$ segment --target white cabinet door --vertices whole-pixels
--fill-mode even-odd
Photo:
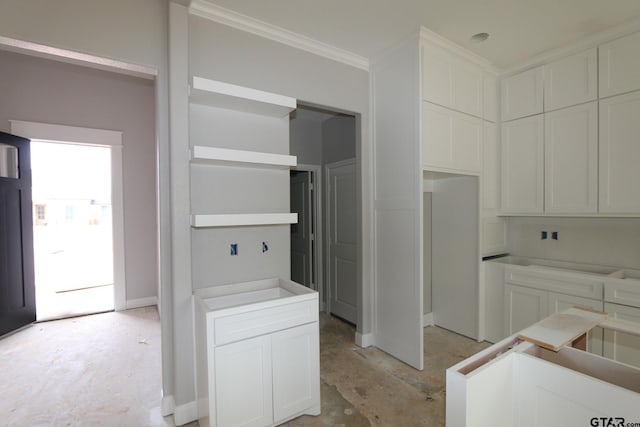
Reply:
[[[496,123],[497,119],[497,98],[498,94],[497,89],[497,77],[491,74],[485,73],[484,76],[484,82],[483,101],[484,105],[483,110],[483,119]]]
[[[549,301],[548,313],[551,314],[557,313],[573,307],[587,307],[599,311],[603,311],[603,301],[590,299],[581,297],[556,293],[550,292],[548,297]],[[602,355],[603,353],[603,328],[595,327],[588,332],[587,351],[595,354]]]
[[[505,285],[505,331],[507,336],[515,333],[539,321],[548,315],[548,291],[518,286],[507,283]]]
[[[260,427],[273,424],[272,387],[271,350],[270,341],[271,337],[267,335],[222,346],[215,348],[215,386],[216,426],[222,427],[233,426],[251,426]]]
[[[502,120],[506,121],[532,115],[538,114],[543,112],[543,67],[542,66],[505,78],[501,83],[501,92]]]
[[[313,407],[317,404],[317,411],[320,412],[319,347],[319,334],[318,323],[314,323],[272,334],[273,384],[273,400],[274,422],[278,422]]]
[[[601,98],[640,89],[640,32],[623,37],[599,46],[599,94]]]
[[[504,264],[498,262],[486,261],[482,263],[484,274],[484,295],[485,317],[485,339],[490,342],[496,343],[506,337],[504,329],[504,312],[505,308],[504,299],[505,295],[504,270]]]
[[[640,133],[640,92],[635,92],[628,94],[600,100],[599,176],[599,210],[603,213],[640,213],[640,168],[637,163],[640,158],[640,144],[638,140]]]
[[[424,100],[458,111],[478,117],[482,117],[483,107],[483,74],[480,68],[460,58],[437,47],[426,44],[423,48],[422,70],[423,88],[423,96]]]
[[[597,98],[597,50],[594,48],[544,65],[544,111],[550,111],[594,100]]]
[[[559,110],[545,114],[545,211],[555,213],[597,213],[598,161],[597,112],[597,103],[593,102]]]
[[[544,120],[542,114],[531,117],[517,120],[502,124],[501,155],[502,170],[501,179],[502,196],[501,200],[503,213],[526,214],[543,213],[544,172]]]
[[[423,128],[424,132],[423,153],[423,166],[427,168],[445,169],[474,172],[479,172],[481,167],[482,129],[482,120],[477,118],[429,103],[423,102]]]
[[[611,359],[634,366],[640,367],[640,336],[609,330],[604,330],[604,356]],[[640,308],[626,306],[617,304],[604,303],[604,311],[607,312],[612,319],[620,319],[640,323]]]

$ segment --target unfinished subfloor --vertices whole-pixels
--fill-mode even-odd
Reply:
[[[2,373],[0,384],[0,425],[16,426],[173,426],[172,417],[160,417],[160,328],[157,310],[153,307],[110,313],[39,323],[0,340],[0,369]],[[355,331],[352,326],[335,318],[321,315],[321,380],[322,414],[317,417],[303,416],[289,422],[287,426],[444,426],[445,368],[488,346],[439,328],[425,328],[425,368],[422,372],[413,369],[375,348],[360,349],[353,342]]]

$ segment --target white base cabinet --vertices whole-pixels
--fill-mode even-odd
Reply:
[[[283,278],[258,281],[198,290],[194,298],[196,318],[196,350],[198,413],[200,425],[221,427],[234,426],[262,427],[276,425],[303,414],[320,415],[318,293]]]

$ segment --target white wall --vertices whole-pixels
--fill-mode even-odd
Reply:
[[[513,217],[509,220],[508,231],[508,250],[511,255],[553,259],[579,263],[592,263],[611,266],[640,269],[640,218],[525,218]],[[549,238],[545,240],[540,239],[540,231],[548,231]],[[560,238],[556,241],[551,239],[552,231],[557,231]]]
[[[0,129],[9,132],[11,119],[110,130],[123,131],[124,224],[125,230],[125,268],[127,284],[126,299],[131,300],[157,296],[158,275],[156,221],[157,216],[155,183],[156,175],[155,154],[156,150],[154,105],[155,101],[153,80],[130,77],[20,54],[0,51],[0,93],[4,94],[0,108]]]

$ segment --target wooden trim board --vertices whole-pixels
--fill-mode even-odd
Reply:
[[[539,346],[553,351],[557,351],[571,343],[585,334],[591,329],[607,319],[606,313],[574,307],[552,315],[523,330],[518,334],[518,338],[532,343]]]

